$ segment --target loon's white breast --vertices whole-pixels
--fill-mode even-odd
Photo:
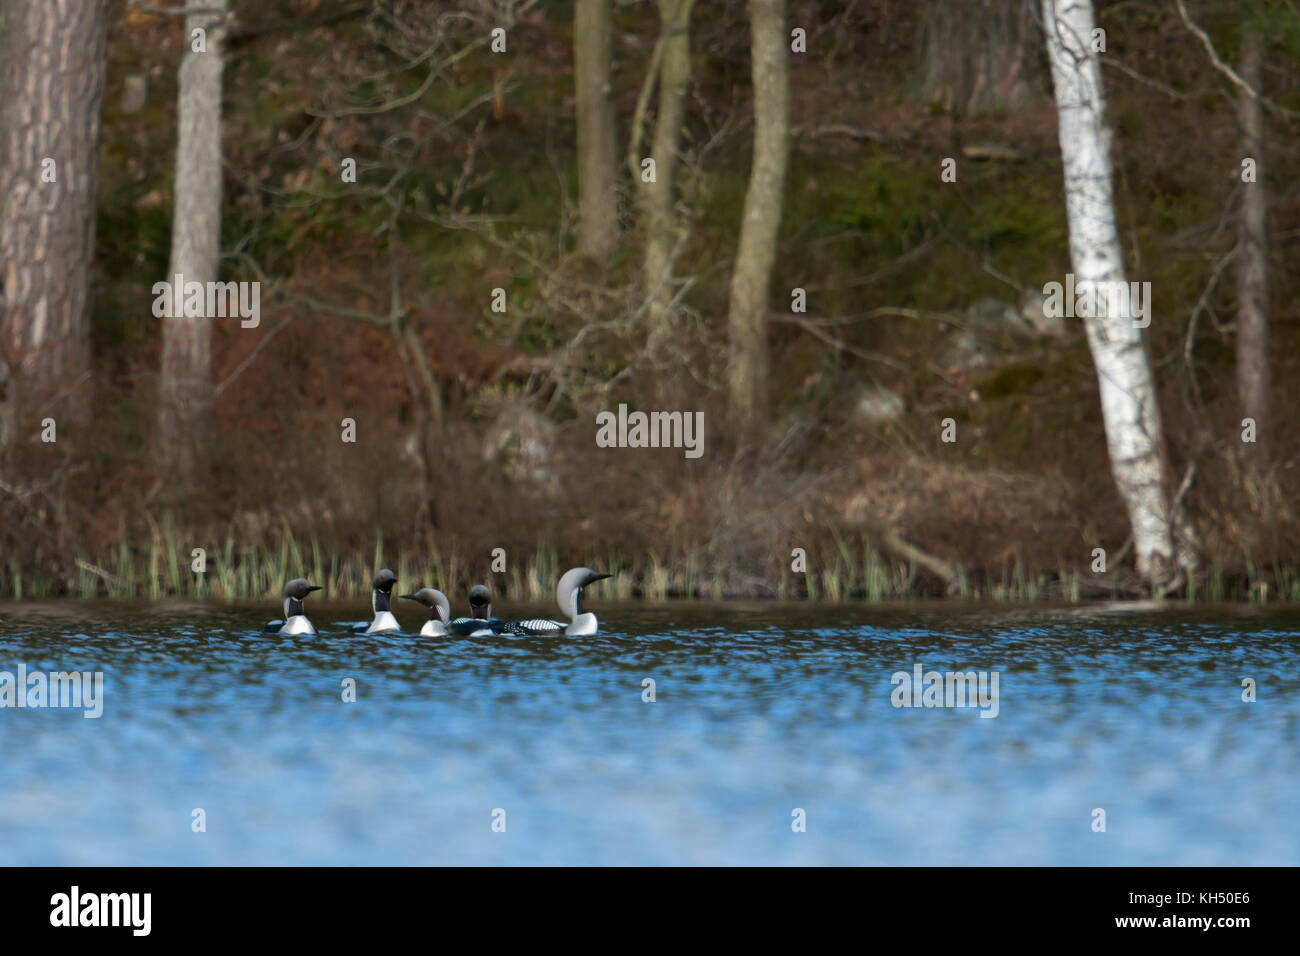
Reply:
[[[305,635],[316,634],[316,630],[309,620],[305,615],[300,614],[289,617],[279,629],[277,633],[290,635]]]
[[[400,631],[400,627],[394,615],[389,611],[380,611],[375,614],[374,619],[366,631],[366,633],[376,633],[392,631]]]
[[[305,577],[287,581],[281,592],[283,615],[283,620],[269,622],[263,631],[267,632],[294,635],[311,635],[317,632],[306,616],[303,602],[313,592],[323,590],[320,586],[310,585]]]
[[[424,624],[420,632],[421,636],[441,637],[445,637],[449,635],[447,628],[442,621],[438,620],[428,619]]]

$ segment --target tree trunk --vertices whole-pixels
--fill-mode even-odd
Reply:
[[[1090,46],[1094,17],[1091,0],[1042,0],[1043,20],[1057,104],[1072,263],[1078,288],[1095,287],[1098,306],[1083,322],[1097,373],[1112,473],[1130,517],[1138,570],[1156,586],[1176,582],[1180,566],[1190,571],[1196,561],[1188,524],[1172,513],[1154,379],[1140,328],[1134,324],[1132,313],[1109,316],[1113,284],[1125,281],[1113,196],[1110,131],[1104,126],[1104,95],[1098,58]],[[1188,532],[1175,535],[1175,525]]]
[[[752,171],[745,201],[739,243],[730,292],[729,395],[733,420],[744,443],[754,441],[766,419],[768,365],[766,326],[769,288],[782,212],[784,182],[788,160],[790,96],[787,67],[788,41],[785,25],[785,0],[749,0],[752,42],[751,62],[754,91],[755,126]]]
[[[616,163],[615,135],[610,76],[612,49],[611,0],[576,0],[574,18],[574,58],[578,146],[579,210],[578,249],[585,255],[603,257],[613,250],[618,235],[617,202],[615,187]]]
[[[1033,28],[1033,0],[925,0],[922,96],[958,116],[1014,107],[1028,97],[1031,88],[1029,79],[1037,64],[1032,46]]]
[[[1255,181],[1243,184],[1243,197],[1238,226],[1239,238],[1237,269],[1238,296],[1237,375],[1238,394],[1243,417],[1254,418],[1258,446],[1263,452],[1268,437],[1270,374],[1268,350],[1269,339],[1266,210],[1267,195],[1262,173],[1262,110],[1259,100],[1242,90],[1239,97],[1239,116],[1243,138],[1243,155],[1256,160]],[[1255,91],[1260,91],[1261,73],[1260,36],[1248,23],[1243,28],[1240,75]]]
[[[644,286],[649,300],[649,346],[652,354],[657,353],[661,342],[671,334],[669,308],[674,292],[670,282],[678,231],[673,209],[674,186],[678,162],[677,157],[691,72],[690,49],[690,19],[694,0],[659,0],[661,58],[658,71],[658,107],[652,151],[657,173],[655,182],[639,184],[646,227],[646,244],[644,256]]]
[[[185,18],[186,50],[179,69],[177,150],[171,255],[167,282],[183,275],[183,282],[216,282],[219,271],[222,193],[222,148],[221,137],[224,16],[205,14]],[[164,316],[159,405],[161,462],[165,474],[187,490],[203,479],[211,430],[212,379],[211,374],[211,325],[213,316],[203,315]],[[192,31],[199,28],[206,30],[206,52],[195,52],[191,46]],[[227,0],[204,0],[205,7],[226,9]],[[182,296],[182,289],[173,289],[173,296]]]
[[[6,0],[0,45],[2,153],[0,157],[0,260],[4,269],[0,337],[0,442],[9,442],[20,427],[25,430],[27,416],[83,419],[89,407],[91,285],[101,110],[107,58],[108,0]]]

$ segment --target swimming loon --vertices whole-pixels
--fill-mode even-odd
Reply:
[[[444,637],[449,635],[448,625],[451,609],[449,599],[442,592],[432,588],[421,588],[413,594],[399,595],[404,599],[418,601],[430,610],[430,617],[423,626],[420,632],[422,636]]]
[[[505,622],[492,616],[492,591],[485,585],[479,584],[473,586],[469,593],[471,616],[457,618],[448,625],[450,631],[456,635],[473,637],[494,636],[501,633]]]
[[[283,608],[285,617],[283,621],[271,621],[265,627],[264,631],[290,635],[315,634],[316,630],[305,615],[303,601],[313,591],[322,590],[321,586],[311,586],[305,578],[289,580],[282,590]]]
[[[368,634],[400,630],[400,626],[390,610],[391,591],[398,579],[390,569],[381,569],[373,580],[372,605],[374,619],[364,633]]]
[[[567,625],[557,621],[541,619],[532,619],[510,623],[504,626],[504,633],[515,635],[568,636],[589,636],[598,633],[598,622],[595,615],[581,610],[581,595],[583,588],[595,582],[613,576],[581,567],[572,569],[562,576],[557,587],[557,602],[562,612],[571,619]]]

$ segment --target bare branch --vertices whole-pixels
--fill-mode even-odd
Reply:
[[[1148,77],[1122,63],[1112,54],[1108,53],[1100,62],[1105,66],[1110,67],[1139,82],[1174,98],[1185,101],[1189,98],[1187,94],[1181,92],[1166,84]]]
[[[145,2],[145,0],[128,0],[128,5],[143,12],[162,15],[169,15],[189,17],[194,16],[228,16],[232,11],[218,7],[184,6],[177,7],[161,5]]]
[[[214,387],[212,395],[214,402],[227,387],[232,382],[250,366],[260,352],[274,337],[291,323],[294,317],[290,316],[282,321],[262,338],[226,378]]]
[[[850,124],[839,123],[821,125],[810,129],[802,126],[794,126],[791,131],[792,136],[798,137],[805,135],[816,138],[831,136],[844,136],[853,140],[875,142],[885,142],[885,135],[875,130]]]
[[[1183,23],[1200,41],[1207,53],[1213,66],[1234,84],[1265,107],[1278,114],[1294,118],[1300,117],[1300,112],[1283,107],[1264,97],[1248,83],[1230,66],[1219,57],[1208,34],[1191,20],[1183,0],[1174,0]]]
[[[658,85],[664,42],[662,33],[656,41],[644,80],[638,94],[631,129],[631,136],[627,156],[628,166],[634,180],[640,175],[640,158],[638,154],[643,136],[643,128],[645,116],[651,94]]]
[[[881,354],[856,347],[824,331],[821,323],[807,320],[799,316],[777,314],[769,317],[769,319],[799,326],[823,342],[837,349],[845,351],[860,358],[882,364],[900,371],[907,371],[907,366],[901,362]]]
[[[384,315],[343,307],[294,292],[284,287],[283,283],[270,278],[252,257],[243,253],[236,253],[230,257],[245,264],[256,273],[260,282],[285,299],[324,313],[366,322],[381,327],[389,327],[393,321],[392,315]]]

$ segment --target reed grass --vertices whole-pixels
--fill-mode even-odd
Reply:
[[[478,580],[488,580],[501,596],[513,601],[550,603],[559,575],[572,564],[583,564],[614,574],[596,593],[602,600],[718,599],[758,595],[825,602],[913,601],[945,596],[976,602],[1084,601],[1080,569],[1031,570],[1017,560],[995,576],[959,569],[950,591],[921,575],[916,567],[874,547],[868,537],[846,535],[832,528],[819,547],[806,548],[806,572],[793,571],[788,553],[779,557],[767,575],[746,575],[709,559],[701,549],[678,559],[652,553],[636,561],[613,549],[603,555],[577,555],[562,562],[553,544],[541,540],[531,554],[509,555],[504,573],[486,574],[489,558],[439,550],[431,542],[418,549],[387,550],[381,538],[372,551],[328,552],[316,538],[299,540],[286,525],[273,542],[237,544],[233,527],[219,546],[207,550],[204,572],[192,570],[194,546],[166,517],[146,542],[134,547],[122,540],[103,556],[76,555],[70,568],[58,573],[39,549],[32,564],[24,564],[12,555],[0,557],[0,598],[19,600],[65,596],[120,599],[210,599],[231,602],[278,600],[284,581],[303,576],[324,587],[317,601],[367,599],[375,570],[386,565],[397,572],[402,594],[423,586],[436,586],[454,598]],[[1278,562],[1268,566],[1249,564],[1243,573],[1212,565],[1189,585],[1182,602],[1300,602],[1300,566]]]

